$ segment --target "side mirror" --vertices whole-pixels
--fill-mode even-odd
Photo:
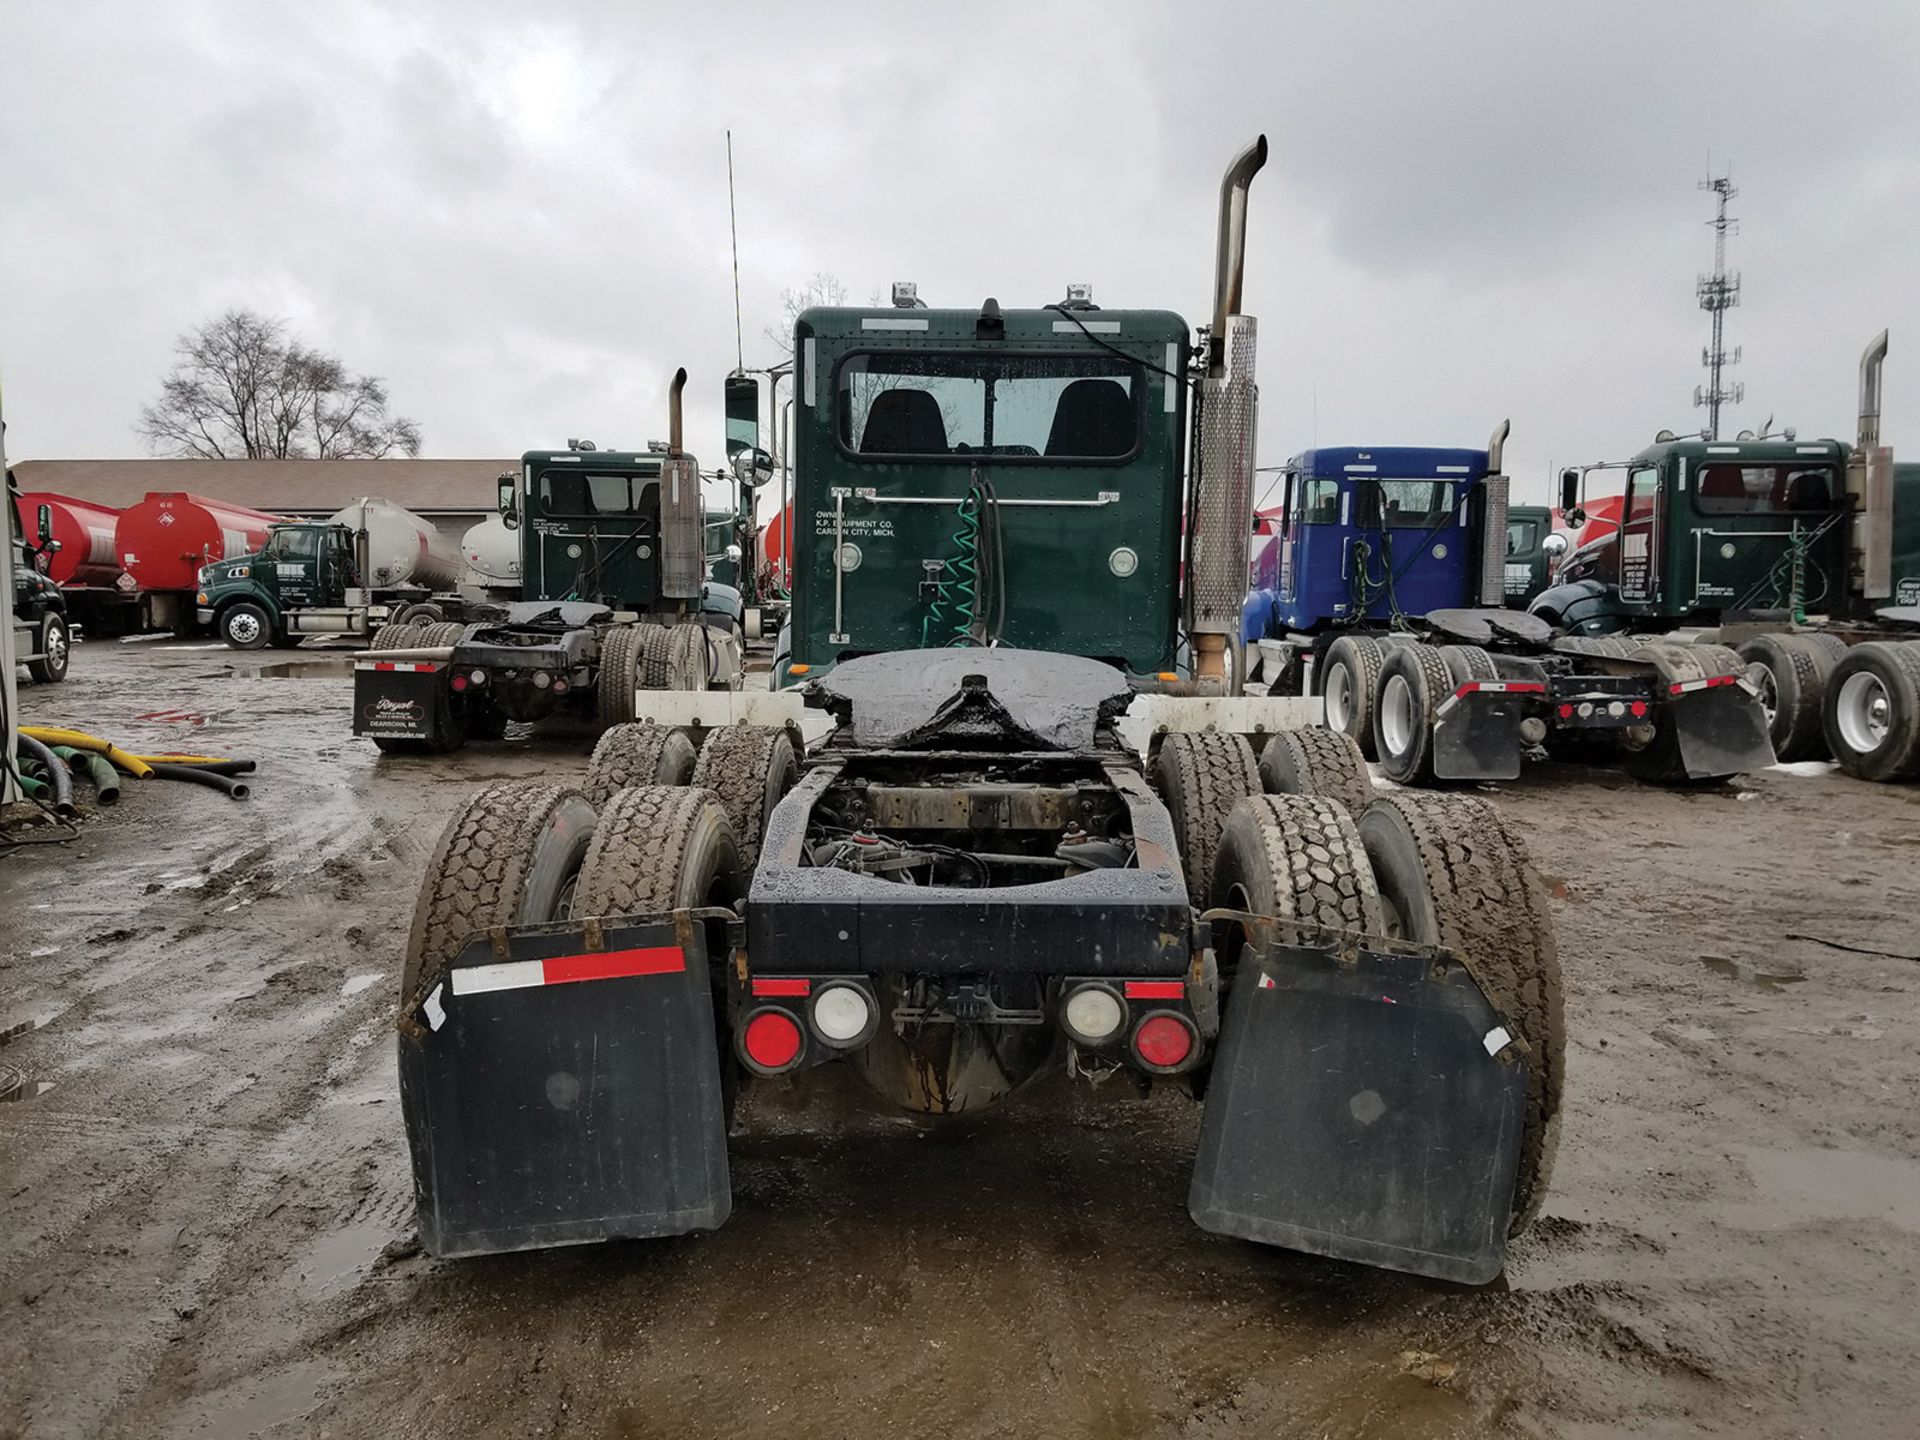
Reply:
[[[519,523],[517,499],[517,476],[510,474],[503,474],[498,479],[498,510],[504,524],[510,529],[517,528]]]
[[[1564,514],[1579,508],[1580,498],[1581,471],[1570,468],[1562,471],[1560,477],[1560,508]]]
[[[738,564],[742,558],[743,552],[740,546],[736,544],[729,544],[725,549],[725,555],[728,561],[733,563]]]
[[[1570,541],[1564,532],[1555,531],[1550,533],[1542,540],[1541,547],[1543,553],[1551,561],[1556,561],[1570,550]]]
[[[38,506],[37,515],[37,527],[39,543],[43,546],[48,545],[52,537],[52,516],[50,504],[43,503]]]
[[[750,488],[756,488],[771,478],[774,473],[772,458],[767,452],[756,447],[749,447],[734,454],[731,459],[732,470],[739,483]]]

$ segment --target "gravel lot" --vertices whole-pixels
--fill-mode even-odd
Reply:
[[[86,727],[136,749],[198,749],[259,759],[251,801],[161,781],[135,785],[76,842],[0,860],[0,1056],[31,1097],[0,1109],[0,1436],[1001,1436],[1910,1434],[1920,1405],[1920,862],[1920,794],[1798,766],[1707,792],[1661,792],[1605,774],[1543,766],[1499,795],[1553,886],[1572,1037],[1557,1186],[1500,1285],[1467,1291],[1266,1250],[1198,1232],[1184,1212],[1197,1115],[1184,1100],[1038,1085],[996,1114],[932,1124],[864,1109],[852,1093],[752,1095],[734,1149],[735,1217],[716,1235],[441,1264],[416,1252],[390,1017],[415,885],[442,820],[484,779],[584,773],[586,740],[521,741],[437,761],[383,759],[348,735],[348,680],[244,675],[217,646],[82,644],[67,685],[21,690],[28,720]]]

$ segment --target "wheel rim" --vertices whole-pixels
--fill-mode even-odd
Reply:
[[[67,632],[63,626],[51,625],[48,629],[44,645],[47,667],[53,672],[63,672],[67,664],[68,646]]]
[[[1382,738],[1387,750],[1395,756],[1403,754],[1409,749],[1414,727],[1414,708],[1411,688],[1403,676],[1397,674],[1390,677],[1383,688],[1380,703],[1380,719]]]
[[[1842,684],[1836,702],[1836,719],[1841,736],[1851,750],[1866,755],[1876,750],[1886,741],[1891,725],[1891,697],[1881,680],[1870,672],[1860,671],[1848,677]]]
[[[251,644],[261,636],[261,627],[257,618],[250,613],[242,612],[229,616],[227,623],[229,637],[242,644]]]
[[[1759,699],[1769,727],[1774,724],[1779,704],[1776,679],[1771,667],[1762,662],[1758,662],[1750,669],[1758,669],[1759,673],[1757,680]]]
[[[1351,678],[1345,664],[1337,663],[1330,667],[1326,679],[1324,699],[1328,724],[1334,729],[1348,732],[1351,720]]]

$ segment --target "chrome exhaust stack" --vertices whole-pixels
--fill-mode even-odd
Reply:
[[[684,438],[682,393],[687,381],[687,373],[682,366],[676,372],[669,389],[669,430],[668,453],[673,456],[682,455]]]
[[[1231,645],[1238,661],[1241,618],[1248,582],[1248,548],[1251,531],[1257,402],[1255,379],[1256,321],[1240,312],[1243,294],[1247,205],[1252,178],[1267,163],[1267,143],[1264,134],[1232,160],[1222,180],[1218,224],[1215,311],[1209,337],[1207,373],[1200,386],[1195,456],[1198,470],[1190,532],[1188,627],[1193,647],[1194,676],[1204,689],[1239,694],[1245,663],[1235,663],[1229,676],[1226,653]]]
[[[1892,595],[1892,451],[1881,447],[1882,369],[1889,346],[1889,332],[1884,330],[1867,347],[1860,360],[1858,417],[1856,443],[1847,465],[1846,488],[1854,509],[1849,560],[1850,573],[1863,599],[1883,599]]]
[[[1479,483],[1481,491],[1480,503],[1475,506],[1481,521],[1478,540],[1480,555],[1480,604],[1497,609],[1505,604],[1505,565],[1507,520],[1510,497],[1510,482],[1503,469],[1504,444],[1511,430],[1511,419],[1503,419],[1493,432],[1488,443],[1486,473]]]
[[[682,392],[688,379],[684,367],[677,369],[669,389],[669,446],[660,471],[660,592],[665,598],[698,601],[706,575],[701,484],[696,461],[684,451]]]

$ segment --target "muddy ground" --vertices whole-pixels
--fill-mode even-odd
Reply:
[[[1920,1406],[1920,792],[1778,770],[1713,793],[1667,793],[1569,768],[1542,768],[1500,795],[1553,884],[1573,1037],[1559,1168],[1543,1221],[1515,1248],[1505,1283],[1469,1292],[1203,1235],[1183,1208],[1197,1119],[1186,1101],[1041,1085],[995,1115],[936,1125],[758,1094],[734,1145],[734,1218],[714,1235],[442,1264],[416,1253],[390,1012],[415,885],[442,819],[484,779],[584,771],[584,743],[526,742],[434,762],[384,760],[348,735],[347,679],[238,678],[221,648],[83,644],[65,686],[22,690],[30,720],[81,724],[134,747],[244,753],[261,762],[250,802],[161,781],[136,785],[72,844],[0,859],[0,1063],[24,1082],[0,1112],[0,1436],[1002,1436],[1911,1434]]]

